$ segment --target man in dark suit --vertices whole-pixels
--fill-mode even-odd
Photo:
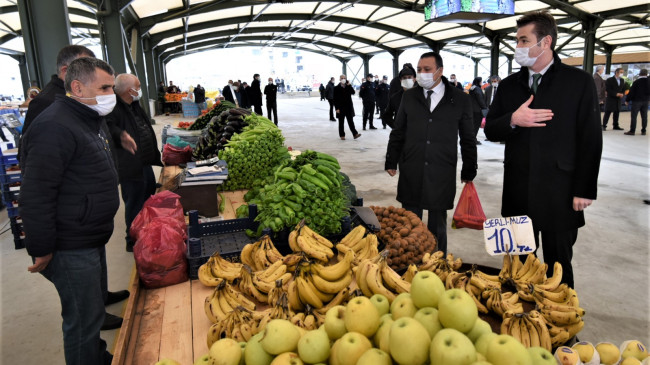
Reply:
[[[641,124],[642,122],[641,134],[646,136],[648,104],[650,97],[650,82],[648,78],[648,69],[640,69],[639,78],[633,83],[629,93],[626,98],[626,101],[632,103],[631,108],[631,116],[630,131],[623,133],[626,135],[635,135],[635,131],[637,122],[637,114],[641,114]]]
[[[617,68],[614,73],[614,77],[611,77],[606,80],[606,94],[607,94],[605,106],[605,112],[603,118],[603,122],[602,126],[603,130],[606,130],[610,115],[613,114],[613,130],[624,130],[619,125],[618,121],[622,98],[624,97],[624,94],[627,89],[627,85],[621,76],[622,76],[624,72],[622,68]]]
[[[353,119],[355,114],[352,100],[352,96],[356,92],[345,75],[340,75],[340,84],[334,87],[334,103],[339,123],[339,135],[341,140],[345,140],[344,121],[347,119],[348,126],[355,140],[361,136],[357,131]]]
[[[593,75],[594,81],[596,88],[600,107],[601,111],[603,111],[606,98],[606,87],[605,80],[601,77],[604,72],[604,65],[600,65],[596,67],[596,71]]]
[[[485,103],[489,109],[489,107],[493,100],[495,95],[498,88],[499,83],[502,79],[497,75],[495,75],[490,78],[490,84],[485,90]]]
[[[278,86],[273,84],[273,80],[270,76],[268,79],[268,85],[265,86],[264,93],[266,95],[267,109],[268,120],[269,119],[274,121],[275,125],[278,125],[277,106],[277,96]]]
[[[417,66],[417,86],[404,91],[393,129],[390,134],[386,156],[385,169],[390,176],[396,176],[398,164],[400,171],[397,192],[397,200],[401,202],[403,207],[422,218],[423,209],[428,210],[427,228],[437,237],[439,251],[447,252],[446,228],[447,224],[447,210],[453,208],[456,189],[458,137],[460,141],[462,161],[461,178],[463,182],[472,181],[477,174],[477,155],[472,116],[472,106],[468,95],[456,88],[443,77],[443,61],[438,53],[430,52],[422,55]]]
[[[233,87],[233,81],[229,80],[227,85],[222,89],[222,93],[221,93],[225,100],[230,102],[234,104],[238,104],[235,101],[235,97]]]
[[[260,79],[260,74],[254,74],[254,79],[251,83],[250,87],[246,90],[248,98],[248,105],[254,107],[254,112],[258,115],[263,116],[262,107],[262,95]]]
[[[531,218],[538,248],[540,232],[545,264],[548,264],[547,276],[553,275],[554,262],[560,262],[563,270],[562,281],[573,288],[572,248],[577,238],[578,228],[585,224],[584,211],[596,198],[598,177],[602,147],[602,134],[596,89],[592,76],[584,71],[563,64],[554,50],[557,39],[557,28],[554,18],[547,11],[527,13],[517,21],[517,44],[515,59],[522,66],[519,72],[511,75],[501,82],[486,119],[485,134],[490,141],[505,141],[504,178],[501,215],[508,217],[526,215]]]

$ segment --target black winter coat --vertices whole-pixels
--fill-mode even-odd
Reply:
[[[404,89],[400,84],[398,92],[392,93],[389,100],[388,105],[384,112],[381,116],[382,122],[389,126],[389,127],[394,128],[394,121],[399,108],[404,91]]]
[[[64,81],[59,78],[58,75],[53,75],[50,81],[36,97],[29,103],[28,110],[25,117],[22,133],[25,134],[33,121],[42,112],[55,101],[56,95],[65,95]]]
[[[423,209],[446,210],[453,208],[456,189],[457,149],[459,135],[463,163],[461,173],[461,180],[473,180],[477,172],[477,154],[469,96],[452,86],[443,78],[445,94],[433,112],[429,112],[422,87],[416,86],[404,92],[394,126],[389,138],[385,166],[386,170],[399,168],[399,178],[396,198],[404,205],[415,206]]]
[[[624,94],[628,88],[626,82],[621,77],[620,82],[614,77],[610,77],[605,81],[606,87],[606,105],[607,109],[614,110],[619,110],[622,100],[622,98],[617,97],[616,94],[619,93]]]
[[[111,113],[105,117],[113,141],[121,141],[121,134],[124,130],[136,141],[137,148],[135,155],[122,148],[120,143],[116,143],[116,147],[115,154],[118,159],[118,172],[120,182],[131,180],[139,180],[143,178],[142,171],[144,165],[151,165],[162,166],[161,157],[155,133],[149,122],[149,118],[137,101],[130,105],[123,101],[120,96],[116,96],[117,102],[115,107]],[[141,130],[147,128],[149,138],[144,141]],[[137,124],[135,116],[137,114],[145,124],[141,126]]]
[[[331,100],[335,99],[334,98],[334,83],[330,81],[327,85],[325,91],[325,95],[326,99]]]
[[[481,114],[482,110],[487,108],[485,101],[485,96],[483,92],[479,86],[470,88],[469,95],[472,102],[473,110],[473,114]]]
[[[602,148],[602,132],[599,108],[595,85],[591,75],[579,69],[562,64],[558,56],[554,54],[554,63],[543,76],[530,108],[541,109],[551,109],[554,114],[553,119],[547,122],[545,127],[519,128],[510,126],[512,114],[533,94],[528,85],[529,75],[528,68],[524,67],[517,73],[506,78],[500,84],[486,119],[485,134],[490,141],[505,141],[504,174],[502,205],[502,216],[529,215],[536,230],[565,231],[584,226],[584,213],[572,210],[573,197],[596,199],[599,168]]]
[[[376,101],[377,105],[381,108],[386,108],[389,102],[389,85],[385,83],[380,83],[376,89]]]
[[[226,85],[222,90],[222,94],[225,100],[235,104],[235,100],[233,97],[233,93],[231,90],[231,89],[230,85]]]
[[[259,80],[254,79],[251,83],[250,87],[246,89],[246,91],[248,95],[248,106],[261,106],[262,104],[262,94],[260,82]]]
[[[27,252],[34,257],[41,257],[58,250],[66,250],[99,247],[106,244],[113,232],[113,218],[119,206],[118,178],[108,143],[108,138],[101,129],[103,118],[90,108],[68,97],[58,96],[55,102],[35,119],[30,130],[24,135],[21,162],[23,175],[19,201],[19,211],[23,221]]]
[[[629,101],[636,102],[648,102],[650,95],[650,78],[646,77],[638,79],[634,81],[630,89],[630,91],[626,97],[626,101],[631,102]]]
[[[376,100],[376,92],[375,94],[376,88],[375,83],[371,81],[367,81],[362,84],[360,88],[359,95],[365,104],[366,103],[374,103]]]
[[[353,104],[351,96],[355,94],[354,88],[349,84],[344,88],[339,84],[334,87],[334,101],[335,109],[339,110],[339,114],[348,115],[350,112],[353,117],[355,114]]]
[[[206,101],[205,94],[205,90],[202,86],[201,88],[195,88],[194,91],[195,103],[202,103]]]

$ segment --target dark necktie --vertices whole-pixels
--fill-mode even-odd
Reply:
[[[433,92],[432,90],[428,90],[427,93],[427,103],[429,111],[431,111],[431,101],[432,103],[431,97]]]
[[[539,83],[540,78],[541,80],[542,75],[538,73],[534,74],[533,75],[533,81],[531,89],[532,89],[534,95],[535,94],[536,94]]]

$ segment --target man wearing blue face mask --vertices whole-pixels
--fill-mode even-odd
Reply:
[[[544,10],[527,14],[517,20],[515,60],[522,66],[520,71],[501,81],[486,118],[485,134],[490,141],[505,141],[504,176],[502,202],[502,216],[526,215],[531,218],[538,248],[540,233],[545,262],[548,266],[547,275],[552,276],[555,262],[560,262],[563,270],[563,282],[573,287],[572,248],[577,238],[578,228],[585,224],[584,211],[596,199],[599,168],[602,148],[602,133],[598,100],[592,76],[584,71],[563,64],[554,50],[557,39],[557,29],[554,17]]]
[[[34,261],[27,269],[33,273],[39,273],[53,283],[60,297],[65,360],[67,364],[111,364],[112,356],[106,350],[106,343],[99,336],[104,318],[105,246],[113,232],[113,218],[119,207],[118,178],[108,139],[101,128],[104,116],[111,112],[115,104],[113,68],[103,61],[93,58],[79,58],[69,64],[65,80],[65,89],[70,96],[57,96],[55,102],[37,117],[23,139],[21,164],[23,176],[19,200],[19,209],[25,232],[25,248]]]
[[[403,207],[422,218],[423,210],[428,210],[427,228],[437,237],[439,251],[447,252],[447,210],[453,208],[456,189],[457,148],[459,135],[462,159],[461,180],[465,182],[473,180],[477,172],[477,155],[472,116],[472,106],[468,95],[449,83],[443,75],[443,61],[438,53],[430,52],[422,55],[417,66],[417,86],[407,89],[412,83],[404,80],[405,88],[389,140],[386,156],[385,169],[390,176],[396,176],[398,164],[400,172],[397,191],[397,200],[401,202]]]
[[[114,90],[117,96],[117,102],[116,106],[106,119],[113,141],[121,141],[117,145],[116,153],[118,161],[118,171],[123,201],[125,205],[124,210],[126,226],[126,252],[132,252],[135,243],[130,234],[131,224],[148,198],[155,193],[155,178],[152,166],[162,166],[161,156],[156,137],[147,114],[141,107],[139,101],[142,94],[140,81],[135,75],[127,74],[121,74],[116,77]]]

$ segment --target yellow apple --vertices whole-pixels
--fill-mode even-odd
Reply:
[[[336,353],[338,365],[355,365],[358,360],[368,349],[372,348],[372,345],[367,337],[362,334],[355,332],[348,332],[338,340],[339,344]]]
[[[241,359],[242,353],[240,345],[237,341],[228,338],[224,338],[219,340],[212,344],[209,351],[210,357],[213,365],[238,365]]]
[[[470,331],[476,322],[478,315],[478,310],[474,300],[470,297],[468,293],[463,290],[457,289],[450,289],[443,293],[438,304],[438,316],[441,324],[446,328],[453,328],[461,332],[466,333]]]
[[[368,297],[359,296],[349,301],[346,307],[344,319],[345,327],[348,332],[357,332],[362,334],[367,337],[373,336],[378,329],[380,316],[378,310]]]
[[[380,315],[381,316],[387,313],[389,313],[390,309],[390,303],[389,301],[384,295],[380,294],[374,294],[370,299],[370,301],[374,304],[378,311]]]
[[[499,335],[493,332],[489,332],[491,333],[486,333],[482,335],[478,338],[474,344],[476,349],[478,353],[485,357],[487,356],[487,352],[488,346],[491,340],[497,336]]]
[[[621,365],[641,365],[642,363],[637,358],[633,357],[627,357],[629,358],[625,358],[618,364]]]
[[[390,332],[390,328],[393,322],[391,314],[387,313],[380,318],[380,325],[378,329],[373,337],[373,342],[376,347],[389,354],[390,354],[390,346],[389,348],[390,341],[389,336]]]
[[[293,352],[285,352],[275,357],[273,361],[272,360],[271,365],[301,365],[305,364],[303,362],[297,354]]]
[[[477,360],[476,351],[474,345],[466,335],[455,329],[451,328],[446,328],[439,331],[432,340],[430,346],[430,357],[431,365],[467,365],[471,364]]]
[[[278,355],[287,352],[293,352],[297,349],[297,345],[300,338],[301,334],[294,324],[287,320],[275,319],[268,322],[263,332],[264,333],[260,341],[264,351],[272,355]]]
[[[488,362],[492,363],[494,365],[532,365],[532,360],[531,356],[525,347],[518,340],[511,336],[507,335],[497,335],[488,344],[486,357]]]
[[[399,365],[416,365],[423,364],[428,360],[429,354],[429,347],[431,343],[431,339],[426,329],[421,323],[414,319],[409,317],[402,317],[393,322],[390,329],[389,338],[390,355]]]
[[[426,270],[417,273],[413,278],[410,291],[413,302],[417,308],[430,307],[437,308],[440,296],[445,292],[445,286],[441,279],[433,272]]]
[[[268,365],[272,362],[274,357],[265,351],[260,343],[260,341],[264,334],[263,332],[259,332],[251,338],[248,342],[244,352],[244,357],[246,365]]]
[[[484,320],[478,317],[474,325],[466,335],[474,344],[480,336],[485,333],[491,333],[492,329],[489,323]]]
[[[527,349],[531,357],[534,365],[557,365],[557,362],[552,353],[544,348],[540,347],[531,347]]]
[[[433,338],[437,332],[443,328],[439,321],[438,316],[438,310],[432,307],[423,307],[418,310],[415,314],[413,318],[420,322],[427,330],[429,334],[430,338]]]
[[[298,343],[298,354],[304,362],[312,364],[326,361],[330,355],[330,341],[326,332],[319,330],[311,330],[301,337]]]
[[[402,293],[395,298],[391,304],[390,310],[394,321],[403,317],[413,317],[417,311],[417,308],[414,304],[410,294],[408,293]]]
[[[589,342],[578,342],[571,347],[578,352],[580,356],[580,358],[584,365],[600,365],[600,356],[593,345]]]
[[[385,352],[379,349],[371,348],[364,353],[357,361],[356,365],[392,365],[392,360],[390,356]]]
[[[330,340],[334,341],[340,338],[347,332],[344,321],[346,308],[341,305],[337,305],[337,306],[330,308],[326,313],[324,325],[323,324],[324,328],[327,333]]]
[[[210,358],[209,353],[207,353],[197,359],[193,364],[194,365],[210,365]]]
[[[621,353],[618,347],[611,343],[606,342],[602,342],[595,345],[596,350],[599,354],[601,364],[608,365],[613,365],[618,363],[621,357]]]
[[[623,359],[630,357],[633,357],[641,361],[648,357],[648,351],[646,347],[639,341],[635,340],[624,341],[620,347],[621,355]]]

